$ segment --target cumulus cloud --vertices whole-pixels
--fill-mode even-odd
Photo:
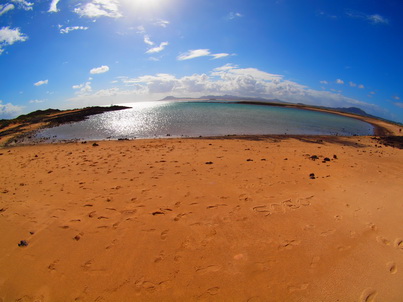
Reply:
[[[327,81],[323,80],[319,82],[322,84],[326,85],[329,83]]]
[[[362,84],[361,84],[359,85],[358,86],[359,89],[363,89],[366,87]]]
[[[78,90],[77,95],[82,95],[80,96],[88,95],[92,90],[91,83],[89,80],[88,82],[81,84],[72,86],[72,87],[74,90]]]
[[[74,27],[69,27],[61,28],[60,31],[61,34],[66,34],[72,31],[79,30],[87,30],[88,28],[89,27],[79,26],[72,26]]]
[[[0,100],[0,118],[13,118],[21,114],[24,107],[20,106],[14,105],[10,103],[3,104],[2,100]]]
[[[229,94],[244,97],[260,97],[272,99],[278,99],[295,103],[302,103],[315,105],[341,107],[344,106],[359,106],[366,109],[374,110],[376,109],[374,105],[343,96],[339,93],[335,93],[323,91],[318,91],[292,81],[287,80],[281,75],[273,74],[253,68],[239,68],[237,65],[227,64],[213,70],[208,74],[195,74],[178,78],[169,74],[146,75],[135,78],[121,78],[121,82],[128,87],[132,87],[137,95],[147,96],[151,95],[157,97],[167,95],[197,97],[208,94],[211,95],[220,95]],[[119,94],[119,89],[114,91],[117,96],[124,97]],[[127,97],[127,90],[124,90]]]
[[[11,45],[17,42],[23,42],[27,40],[28,38],[29,37],[21,33],[19,28],[11,29],[8,27],[2,27],[0,30],[0,54],[4,51],[4,47],[7,46]]]
[[[118,18],[123,17],[119,9],[119,0],[93,0],[77,8],[73,11],[82,17],[95,18],[103,17]]]
[[[233,64],[227,64],[212,70],[206,74],[194,74],[181,77],[177,77],[171,74],[161,73],[150,75],[144,75],[132,78],[126,77],[118,77],[119,83],[115,83],[116,87],[97,91],[90,90],[90,83],[86,83],[87,89],[83,83],[74,87],[81,92],[70,100],[81,105],[100,104],[110,104],[112,96],[114,103],[123,103],[128,102],[160,99],[168,95],[180,97],[198,97],[206,95],[214,95],[218,96],[227,94],[242,97],[255,97],[271,99],[277,99],[293,103],[304,103],[310,105],[337,107],[347,107],[356,106],[374,114],[379,114],[380,110],[376,105],[344,96],[338,91],[333,92],[313,89],[295,82],[287,80],[283,75],[269,73],[255,68],[242,68]]]
[[[349,83],[350,87],[355,87],[358,85],[355,83],[350,81]]]
[[[394,102],[393,104],[398,107],[403,109],[403,102]]]
[[[90,72],[92,74],[99,74],[104,73],[109,71],[109,67],[104,65],[96,68],[91,69]]]
[[[337,79],[336,82],[338,84],[344,84],[344,81],[340,79]]]
[[[34,86],[39,86],[48,84],[48,80],[41,80],[35,83],[34,82]]]
[[[2,5],[0,3],[0,16],[15,8],[15,6],[13,4],[9,3]]]
[[[51,5],[50,3],[50,7],[48,11],[49,12],[55,12],[55,13],[59,11],[57,8],[57,5],[60,0],[52,0]]]
[[[152,48],[145,52],[148,53],[156,53],[160,52],[168,45],[170,44],[167,42],[161,42],[159,46]]]

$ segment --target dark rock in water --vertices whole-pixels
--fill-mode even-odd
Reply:
[[[320,158],[316,155],[313,155],[309,158],[314,161]]]
[[[95,146],[99,146],[99,144],[95,143],[93,143],[92,146],[97,147]]]
[[[315,179],[315,175],[316,174],[312,173],[309,175],[310,179]]]
[[[28,246],[28,242],[25,240],[21,240],[19,244],[18,242],[18,246],[20,247],[23,247]]]

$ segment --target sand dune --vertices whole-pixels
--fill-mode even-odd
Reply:
[[[218,139],[177,139],[98,142],[98,146],[80,143],[28,146],[0,149],[0,284],[0,301],[302,301],[402,301],[403,293],[403,199],[403,171],[402,150],[384,146],[370,137],[333,138],[317,137],[284,138],[280,137],[229,137]]]

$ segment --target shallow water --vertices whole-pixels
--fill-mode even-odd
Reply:
[[[133,107],[132,109],[110,112],[92,116],[84,121],[59,126],[42,130],[37,133],[36,137],[40,139],[59,140],[92,140],[130,138],[149,138],[170,136],[174,137],[187,136],[191,137],[204,136],[242,135],[285,134],[310,135],[341,135],[345,136],[360,135],[372,135],[374,130],[372,125],[358,120],[338,115],[320,112],[290,108],[243,104],[194,102],[164,102],[160,101],[125,104]]]

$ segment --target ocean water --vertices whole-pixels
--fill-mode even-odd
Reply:
[[[195,102],[167,102],[160,101],[125,104],[133,107],[132,109],[110,112],[92,116],[84,121],[62,125],[37,132],[36,137],[43,140],[94,140],[128,138],[136,138],[184,137],[238,135],[287,134],[316,135],[341,135],[345,136],[360,135],[372,135],[374,130],[372,125],[358,120],[333,114],[290,108],[243,104]]]

